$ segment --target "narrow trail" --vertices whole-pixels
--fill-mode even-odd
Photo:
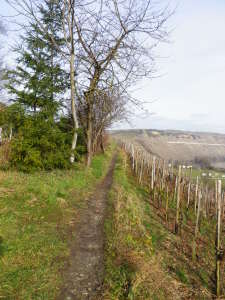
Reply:
[[[97,187],[88,201],[88,206],[81,215],[81,219],[76,227],[76,239],[72,245],[70,259],[68,268],[64,271],[64,285],[57,300],[96,300],[102,288],[104,272],[104,222],[107,203],[107,199],[108,193],[112,184],[114,167],[115,167],[116,155],[114,155],[107,174],[101,183]]]

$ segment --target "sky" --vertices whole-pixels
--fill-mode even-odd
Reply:
[[[148,106],[149,111],[153,113],[145,118],[133,118],[133,124],[126,127],[143,128],[170,129],[176,129],[198,131],[209,131],[225,133],[225,37],[224,33],[225,25],[225,0],[187,0],[175,1],[171,1],[172,6],[177,6],[175,14],[170,21],[171,26],[173,29],[170,35],[170,43],[161,45],[159,52],[161,59],[158,60],[158,66],[159,78],[152,80],[143,80],[139,90],[134,94],[139,98],[148,101],[153,101]]]
[[[171,18],[168,25],[172,30],[169,38],[170,42],[160,45],[157,52],[157,57],[158,78],[151,80],[145,79],[138,85],[136,90],[132,95],[144,101],[151,102],[146,106],[150,113],[143,117],[134,116],[131,120],[131,124],[126,124],[116,125],[116,128],[143,128],[166,129],[174,129],[198,131],[208,131],[225,133],[225,36],[224,32],[225,26],[225,0],[170,0],[171,7],[177,7],[175,13]],[[0,14],[7,14],[10,12],[4,0],[0,0]]]

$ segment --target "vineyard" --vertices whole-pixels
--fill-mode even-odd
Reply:
[[[225,296],[225,282],[224,278],[225,272],[225,255],[224,251],[225,239],[225,194],[222,183],[222,179],[211,179],[199,176],[193,176],[194,171],[191,166],[176,165],[172,162],[164,160],[148,152],[139,144],[120,141],[121,146],[127,154],[128,160],[125,167],[130,163],[132,171],[135,175],[139,184],[148,187],[150,202],[160,216],[162,222],[169,231],[178,236],[185,236],[189,242],[187,246],[180,250],[197,266],[200,261],[206,270],[210,272],[211,283],[210,287],[212,295],[216,295],[219,298]]]

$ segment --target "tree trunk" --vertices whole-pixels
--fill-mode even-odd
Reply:
[[[12,139],[12,124],[10,124],[9,140],[11,141]]]
[[[101,133],[100,136],[100,144],[101,150],[103,154],[105,153],[104,142],[103,137],[103,133]]]
[[[70,61],[70,75],[71,93],[71,107],[72,115],[73,119],[74,131],[72,139],[71,153],[70,162],[73,163],[74,163],[74,150],[76,149],[77,139],[77,130],[79,125],[78,124],[78,120],[75,103],[75,80],[74,75],[75,71],[74,67],[74,63],[75,57],[73,49],[71,54]]]
[[[88,107],[87,124],[87,167],[89,167],[91,163],[92,157],[92,116],[91,107],[90,103],[88,103]]]
[[[53,52],[54,46],[52,42],[51,47],[51,57],[50,55],[51,59],[51,89],[52,87],[51,96],[52,103],[53,105],[54,97],[54,74],[53,70],[54,66],[54,50]]]

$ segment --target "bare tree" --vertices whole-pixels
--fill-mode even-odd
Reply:
[[[158,43],[166,39],[167,33],[164,26],[170,15],[167,8],[161,10],[155,2],[148,0],[96,0],[94,5],[87,0],[83,0],[81,5],[77,7],[74,21],[77,35],[76,52],[78,65],[76,69],[78,74],[76,82],[79,86],[79,90],[83,90],[84,98],[86,103],[87,117],[86,133],[87,137],[87,164],[90,165],[93,147],[93,117],[97,91],[109,90],[113,87],[119,88],[122,94],[127,94],[130,86],[136,84],[139,79],[148,76],[152,76],[155,70],[154,65],[154,54],[153,50]],[[131,101],[134,99],[128,97]]]
[[[76,109],[75,92],[76,87],[75,86],[75,45],[74,32],[75,10],[75,0],[64,0],[63,9],[63,30],[66,43],[69,55],[70,73],[70,83],[71,105],[71,110],[73,119],[74,127],[74,131],[71,150],[72,150],[70,159],[72,164],[74,161],[74,151],[76,147],[77,141],[77,130],[79,126],[78,121],[77,113]]]
[[[127,104],[127,98],[121,95],[117,87],[113,89],[112,88],[108,90],[96,90],[94,96],[93,110],[92,117],[92,152],[94,153],[101,149],[102,152],[104,152],[104,144],[103,140],[106,129],[116,122],[124,121],[129,115]],[[84,97],[79,96],[80,101],[78,107],[78,114],[81,125],[85,132],[87,132],[87,128],[88,122],[87,123],[88,109],[87,104]]]
[[[93,110],[93,122],[92,145],[92,152],[96,152],[100,146],[101,151],[104,153],[104,143],[103,139],[104,135],[106,129],[116,122],[124,121],[128,116],[129,113],[127,107],[127,98],[121,95],[118,89],[106,91],[100,91],[95,97],[94,105]]]

